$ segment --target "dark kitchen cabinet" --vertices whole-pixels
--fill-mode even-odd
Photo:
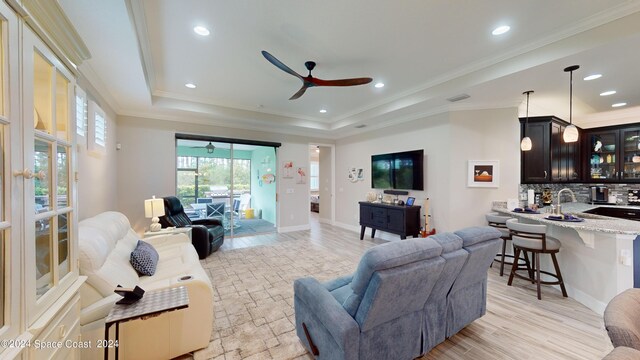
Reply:
[[[521,183],[574,182],[580,180],[580,159],[579,142],[567,143],[563,141],[562,135],[568,123],[554,116],[544,116],[542,117],[530,117],[526,133],[532,140],[532,149],[528,151],[521,151]],[[525,119],[520,117],[521,129],[521,139],[525,134]]]
[[[624,183],[640,183],[640,127],[634,127],[616,126],[614,127],[596,128],[585,131],[585,137],[583,141],[583,146],[585,149],[585,160],[586,164],[584,174],[585,179],[590,182],[594,182],[603,183],[607,182]]]
[[[598,207],[584,212],[594,214],[606,216],[631,220],[640,221],[640,210],[631,208],[624,208],[602,207]]]

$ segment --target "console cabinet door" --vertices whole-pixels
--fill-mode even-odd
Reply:
[[[404,231],[405,223],[405,211],[398,209],[387,209],[387,229],[394,231]]]

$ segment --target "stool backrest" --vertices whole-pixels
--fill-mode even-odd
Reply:
[[[488,223],[488,226],[495,228],[501,231],[503,239],[509,240],[511,236],[507,228],[506,223],[509,219],[513,219],[509,216],[502,216],[497,213],[493,212],[494,213],[489,213],[485,215],[485,217]]]
[[[515,218],[507,221],[506,225],[510,231],[512,238],[518,237],[533,240],[537,240],[542,242],[542,251],[546,251],[546,225],[542,225],[521,223]]]

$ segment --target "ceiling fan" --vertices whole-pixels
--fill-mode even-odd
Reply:
[[[283,71],[292,75],[298,78],[303,82],[302,86],[289,100],[297,99],[303,95],[307,88],[319,86],[353,86],[366,84],[371,82],[372,78],[355,78],[347,79],[325,80],[311,76],[311,71],[315,68],[316,63],[312,61],[305,62],[305,66],[309,72],[308,76],[304,77],[299,74],[290,68],[266,51],[262,50],[262,55],[271,63]]]
[[[190,148],[200,148],[207,149],[207,153],[211,154],[214,152],[215,146],[211,143],[213,142],[209,142],[206,146],[193,146]]]

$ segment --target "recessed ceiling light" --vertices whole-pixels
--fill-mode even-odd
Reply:
[[[193,29],[193,31],[197,34],[202,36],[206,36],[210,35],[210,30],[203,26],[195,26]]]
[[[374,86],[377,88],[381,88],[385,86],[384,83],[380,82],[376,83]]]
[[[628,104],[625,102],[622,102],[618,103],[612,104],[612,107],[620,107],[625,106]]]
[[[607,91],[600,93],[600,96],[607,96],[611,95],[616,94],[616,91],[612,90],[608,91]]]
[[[322,113],[326,113],[328,111],[326,109],[322,109],[318,112]]]
[[[583,80],[588,81],[597,79],[603,76],[601,75],[603,74],[591,74],[593,75],[589,75],[583,78]]]
[[[192,89],[196,88],[196,85],[192,83],[188,83],[184,85],[186,86],[185,87]]]
[[[504,25],[502,26],[500,26],[494,29],[492,32],[493,35],[501,35],[509,31],[510,30],[510,26]]]

